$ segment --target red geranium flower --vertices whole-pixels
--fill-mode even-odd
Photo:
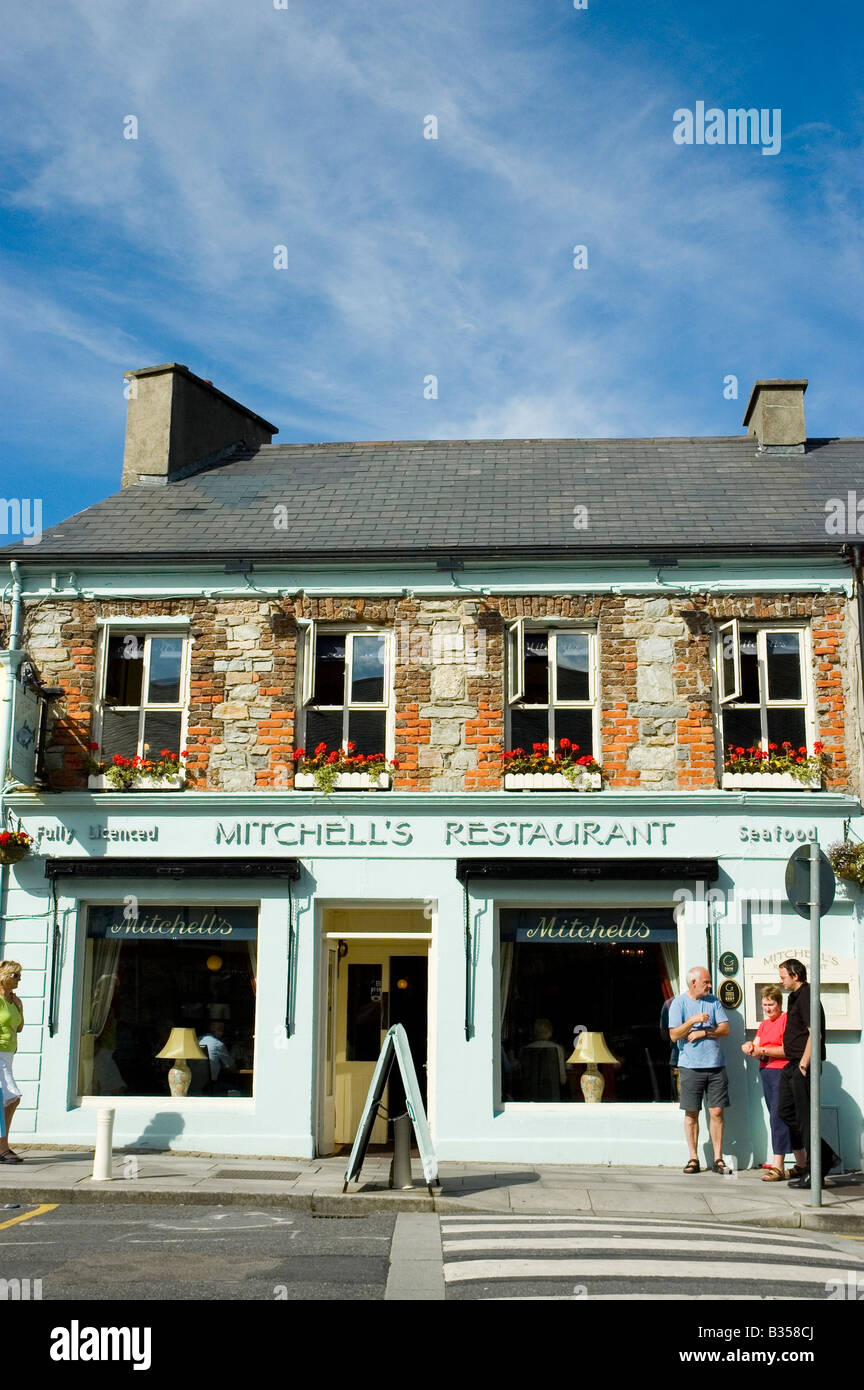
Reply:
[[[97,751],[100,747],[99,743],[94,741],[89,743],[88,747],[90,751]]]
[[[824,745],[821,741],[816,741],[814,744],[814,752],[819,753],[823,751]]]

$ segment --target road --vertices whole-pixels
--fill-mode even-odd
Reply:
[[[0,1210],[0,1297],[15,1298],[28,1290],[45,1301],[180,1300],[281,1301],[314,1300],[669,1300],[831,1300],[864,1294],[864,1242],[786,1230],[623,1217],[369,1214],[335,1217],[270,1209],[88,1204]]]

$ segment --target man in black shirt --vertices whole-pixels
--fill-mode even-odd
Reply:
[[[797,959],[787,959],[778,968],[782,989],[789,994],[786,1026],[783,1038],[783,1051],[788,1061],[780,1076],[778,1112],[790,1129],[796,1149],[803,1148],[807,1153],[807,1173],[790,1182],[790,1187],[810,1188],[810,1069],[812,1061],[810,1027],[810,986],[807,982],[806,967]],[[825,1174],[839,1162],[839,1157],[823,1137],[821,1143],[823,1186]],[[820,1022],[819,1059],[825,1061],[825,1016],[820,1004]]]

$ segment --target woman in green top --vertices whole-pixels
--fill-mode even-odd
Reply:
[[[13,991],[22,976],[20,963],[4,959],[0,963],[0,1098],[4,1107],[5,1125],[5,1137],[0,1136],[0,1162],[19,1163],[24,1161],[9,1148],[8,1135],[12,1117],[20,1101],[20,1093],[12,1073],[12,1060],[17,1050],[17,1037],[24,1025],[22,1002]]]

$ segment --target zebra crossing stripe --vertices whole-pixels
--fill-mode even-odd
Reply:
[[[725,1261],[712,1268],[702,1260],[616,1259],[568,1259],[536,1260],[504,1259],[455,1261],[444,1265],[445,1283],[510,1279],[567,1278],[579,1279],[626,1278],[698,1279],[703,1286],[706,1281],[754,1280],[765,1284],[802,1284],[823,1286],[831,1278],[845,1282],[845,1269],[809,1266],[791,1269],[771,1263]]]
[[[525,1238],[519,1237],[505,1241],[490,1239],[443,1240],[444,1254],[466,1251],[499,1250],[542,1250],[549,1251],[564,1250],[585,1251],[600,1250],[612,1253],[608,1237],[548,1236]],[[621,1245],[620,1250],[693,1252],[693,1240],[670,1240],[664,1237],[648,1238],[629,1238]],[[751,1247],[734,1240],[699,1240],[699,1253],[729,1253],[742,1254]],[[783,1257],[789,1254],[788,1247],[772,1246],[761,1240],[757,1252],[763,1256],[777,1255]],[[829,1258],[824,1251],[814,1247],[809,1253],[813,1257],[824,1259]],[[832,1252],[830,1259],[836,1259],[836,1254]]]
[[[743,1249],[750,1243],[762,1247],[767,1237],[775,1244],[796,1248],[825,1249],[822,1245],[811,1239],[788,1236],[775,1231],[743,1230],[739,1227],[700,1223],[692,1225],[667,1225],[662,1222],[636,1226],[629,1222],[578,1221],[574,1218],[551,1218],[542,1224],[530,1223],[521,1217],[513,1219],[499,1217],[494,1220],[480,1223],[471,1218],[462,1218],[456,1223],[442,1221],[442,1234],[446,1236],[467,1233],[534,1231],[541,1233],[560,1231],[608,1232],[612,1238],[619,1238],[620,1234],[649,1235],[654,1232],[673,1235],[697,1234],[701,1237],[707,1233],[713,1236],[733,1236],[740,1241]]]

